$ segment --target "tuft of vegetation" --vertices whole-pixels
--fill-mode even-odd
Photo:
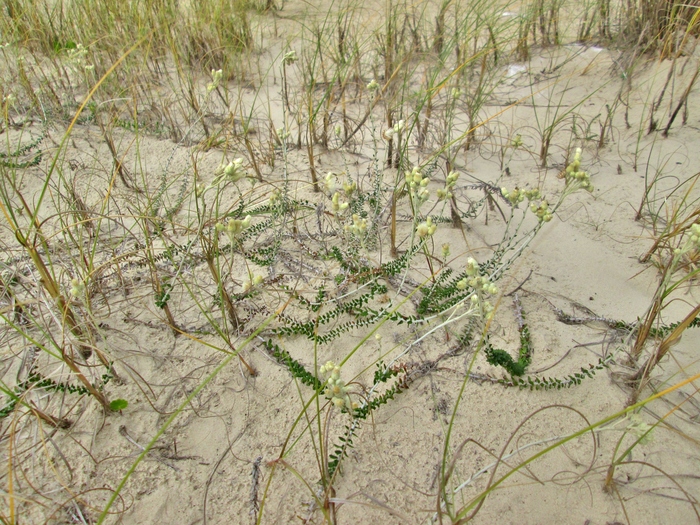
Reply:
[[[0,522],[106,522],[142,512],[142,500],[172,480],[206,480],[201,516],[180,516],[190,522],[249,514],[255,524],[300,518],[304,523],[358,521],[355,507],[408,522],[392,500],[380,501],[369,480],[391,478],[389,493],[415,488],[410,514],[436,509],[427,521],[465,523],[479,512],[488,494],[521,469],[543,485],[550,482],[527,465],[588,433],[621,431],[601,482],[617,496],[626,520],[629,495],[614,476],[634,463],[631,454],[658,426],[688,438],[697,416],[683,411],[696,399],[694,362],[673,348],[700,323],[696,296],[700,257],[700,201],[696,153],[681,145],[696,143],[694,96],[700,79],[698,1],[529,1],[439,0],[429,2],[338,0],[323,5],[267,0],[5,1],[0,24],[0,447],[6,456]],[[595,300],[579,280],[589,261],[569,261],[569,282],[556,279],[547,238],[562,231],[636,255],[640,280],[657,271],[644,311],[599,315],[576,301]],[[385,449],[387,421],[395,421],[405,435],[390,438],[397,457],[410,454],[407,435],[426,424],[440,458],[429,488],[406,477]],[[606,370],[625,391],[625,406],[591,425],[574,397],[549,398],[549,391],[600,386]],[[493,421],[514,427],[501,453],[465,407],[473,388],[492,389],[511,387],[493,395]],[[533,417],[564,407],[574,425],[526,445],[518,436]],[[249,501],[211,510],[231,492],[217,486],[221,476],[248,476],[253,466]],[[205,452],[187,430],[195,419],[206,433],[211,420],[225,425],[227,444],[207,442]],[[674,405],[647,425],[635,412],[661,398]],[[145,458],[157,460],[138,493],[129,482]],[[658,467],[679,489],[672,497],[697,511],[691,490]],[[586,471],[570,456],[577,481],[596,479],[598,452]],[[578,295],[566,309],[540,305],[567,294]],[[488,471],[490,482],[473,490],[471,482]],[[220,467],[229,454],[246,465]],[[519,417],[496,399],[504,392]],[[282,516],[291,501],[309,503]],[[471,476],[467,473],[495,458],[496,462]],[[476,459],[464,451],[477,443]],[[514,313],[502,306],[512,296]]]

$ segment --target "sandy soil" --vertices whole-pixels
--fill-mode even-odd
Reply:
[[[528,375],[563,378],[613,353],[615,364],[570,389],[529,392],[496,383],[507,375],[478,355],[456,411],[450,437],[453,501],[458,508],[488,488],[497,461],[496,480],[547,446],[625,408],[632,392],[621,378],[629,371],[627,332],[614,329],[602,319],[634,322],[645,315],[660,279],[656,266],[638,260],[654,243],[650,217],[634,220],[649,178],[662,171],[651,206],[663,216],[668,192],[697,171],[700,139],[700,100],[695,89],[689,100],[687,124],[675,123],[669,135],[638,133],[651,97],[660,91],[671,63],[646,60],[633,74],[627,129],[623,108],[616,110],[604,145],[580,137],[600,134],[600,115],[615,101],[623,83],[619,67],[622,51],[573,45],[534,51],[530,62],[499,65],[503,79],[482,111],[476,143],[454,159],[460,177],[455,192],[462,203],[484,194],[469,187],[477,180],[511,188],[541,187],[553,202],[564,186],[558,177],[575,146],[584,143],[583,162],[596,189],[571,196],[501,280],[491,335],[494,345],[517,353],[518,337],[514,289],[531,333],[534,354]],[[199,331],[222,312],[211,304],[199,309],[184,285],[173,288],[170,304],[185,335],[175,336],[154,304],[149,272],[130,255],[144,239],[137,219],[146,200],[112,178],[111,157],[96,124],[78,123],[60,162],[90,213],[97,214],[111,184],[110,207],[100,212],[114,218],[96,226],[105,245],[93,267],[102,268],[91,306],[98,345],[114,360],[118,376],[104,388],[109,397],[129,400],[127,409],[108,416],[90,397],[34,393],[33,403],[73,421],[69,429],[53,429],[18,414],[2,422],[13,456],[20,523],[92,523],[136,458],[184,401],[226,357],[221,337]],[[311,389],[299,383],[263,349],[268,337],[312,370],[315,345],[303,336],[268,336],[264,331],[243,348],[241,356],[258,371],[252,378],[234,358],[169,424],[125,483],[107,523],[251,523],[261,512],[261,523],[323,523],[325,518],[313,500],[319,486],[318,430],[321,425],[333,444],[351,417],[322,407],[320,424],[314,417]],[[648,405],[632,418],[621,418],[576,438],[520,469],[490,493],[473,523],[538,524],[691,523],[698,519],[699,411],[696,381]],[[436,517],[445,436],[475,349],[455,350],[457,331],[386,323],[365,343],[366,329],[356,329],[318,348],[318,362],[339,361],[360,345],[343,367],[343,377],[356,378],[355,393],[370,385],[377,359],[395,360],[413,373],[407,389],[364,421],[334,483],[333,505],[338,523],[428,523]],[[163,180],[171,180],[164,197],[166,208],[176,201],[183,181],[196,169],[205,185],[223,160],[221,151],[115,128],[114,139],[135,182],[154,194]],[[286,239],[274,271],[233,259],[227,284],[239,294],[249,269],[271,281],[278,274],[308,298],[325,281],[332,301],[345,291],[332,282],[339,264],[310,257],[293,239]],[[462,268],[468,256],[485,261],[504,232],[504,220],[496,206],[457,229],[441,223],[433,244],[451,243],[450,267]],[[369,128],[344,148],[314,149],[319,172],[345,173],[367,191],[375,153]],[[689,330],[657,368],[640,399],[698,373],[699,330]],[[309,191],[307,150],[295,148],[295,130],[288,140],[287,170],[294,196],[329,206],[329,197]],[[244,180],[237,186],[250,202],[266,203],[274,188],[282,188],[282,150],[277,148],[275,167],[264,166],[265,185]],[[57,122],[48,128],[43,163],[22,175],[23,194],[36,195],[65,127]],[[573,110],[557,129],[545,167],[539,166],[539,123],[547,105]],[[236,349],[280,303],[265,295],[239,301],[249,320],[233,342]],[[650,439],[633,448],[626,464],[615,469],[613,490],[603,487],[613,456],[634,442],[639,425],[659,422]],[[243,91],[247,101],[259,93],[269,100],[274,126],[283,125],[281,79],[266,78],[260,90]],[[696,287],[681,292],[662,314],[665,323],[680,321],[699,301]],[[186,199],[167,238],[183,244],[194,227],[194,199]],[[37,278],[7,229],[1,235],[19,279],[29,282]],[[205,263],[196,260],[181,267],[184,276],[205,295],[214,289]],[[71,257],[59,253],[73,227],[53,236],[63,280],[69,280]],[[430,275],[424,259],[416,256],[408,281],[421,283]],[[13,384],[20,363],[5,359],[3,382]],[[373,264],[391,259],[386,243],[368,253]],[[500,158],[504,142],[519,133],[524,145],[506,151],[503,170]],[[400,251],[407,249],[412,223],[399,222]],[[412,163],[422,162],[434,151],[435,143],[412,151]],[[11,353],[20,357],[28,342],[5,336]],[[44,218],[64,211],[66,206],[56,199],[44,207]],[[404,301],[406,294],[391,286],[385,300]],[[237,191],[225,193],[222,210],[238,201]],[[454,130],[465,130],[466,117],[458,112]],[[286,315],[309,316],[309,312],[291,305]],[[400,311],[415,315],[415,304],[408,298]],[[306,240],[309,250],[318,250],[327,240]],[[43,127],[36,122],[21,132],[38,135]],[[173,265],[159,260],[157,268],[172,275]],[[578,324],[566,323],[560,313],[586,320]],[[274,232],[263,232],[254,242],[264,245]],[[678,74],[677,85],[686,85],[691,71]],[[267,138],[267,124],[259,122],[258,137]],[[227,159],[247,155],[243,149],[227,153]],[[385,182],[393,180],[394,170],[384,169]],[[298,8],[291,6],[281,14],[292,17]],[[380,159],[387,144],[379,139]],[[56,196],[68,188],[53,187]]]

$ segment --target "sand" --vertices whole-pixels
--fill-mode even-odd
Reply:
[[[667,137],[645,131],[650,100],[659,93],[672,63],[645,57],[633,73],[627,128],[622,105],[615,112],[602,145],[597,142],[605,113],[624,87],[620,66],[626,55],[620,50],[578,44],[532,50],[531,61],[502,63],[497,72],[502,78],[482,109],[474,145],[456,152],[453,168],[461,175],[453,192],[462,206],[486,195],[473,184],[542,189],[552,204],[565,186],[559,175],[578,145],[595,190],[572,194],[499,280],[490,342],[516,355],[519,335],[515,305],[519,304],[531,334],[533,354],[527,375],[563,378],[612,355],[615,362],[573,388],[531,392],[497,383],[509,376],[479,354],[474,362],[475,346],[458,346],[458,323],[432,331],[440,320],[409,326],[386,322],[365,341],[369,328],[357,328],[316,349],[318,365],[352,355],[341,369],[358,403],[370,386],[378,358],[405,369],[408,388],[360,423],[329,497],[329,509],[321,510],[319,447],[335,445],[352,416],[331,408],[323,395],[313,402],[313,389],[296,381],[263,347],[268,338],[313,371],[315,344],[304,336],[271,334],[269,328],[282,326],[279,318],[257,335],[254,331],[289,298],[281,283],[312,300],[322,282],[328,291],[326,311],[352,289],[338,286],[339,263],[311,255],[344,240],[316,235],[314,210],[299,214],[299,238],[285,237],[272,270],[231,255],[220,270],[231,293],[241,294],[249,273],[263,276],[269,291],[237,302],[244,324],[238,331],[228,326],[231,347],[211,329],[210,319],[225,323],[199,242],[179,266],[160,258],[153,267],[174,282],[169,302],[181,332],[177,337],[155,303],[150,269],[143,262],[145,204],[166,181],[161,217],[184,190],[188,194],[161,238],[152,238],[154,254],[164,253],[164,241],[185,245],[197,229],[192,173],[196,170],[200,188],[212,182],[217,166],[239,156],[253,174],[248,153],[238,141],[229,151],[202,148],[197,132],[176,143],[168,137],[114,127],[113,138],[138,194],[112,171],[112,157],[95,122],[78,121],[59,160],[63,175],[83,202],[103,246],[96,251],[90,296],[72,302],[119,374],[103,388],[109,398],[129,401],[124,411],[107,414],[92,397],[33,390],[26,399],[52,415],[70,420],[68,429],[53,428],[19,408],[2,421],[3,489],[7,494],[8,468],[14,472],[14,501],[19,523],[93,523],[147,444],[155,443],[129,476],[112,507],[106,523],[308,523],[437,523],[446,436],[449,431],[448,488],[455,512],[540,450],[628,407],[634,391],[623,379],[636,367],[628,356],[634,337],[605,320],[635,322],[645,316],[656,291],[667,252],[656,252],[649,262],[640,262],[682,193],[670,191],[697,173],[700,138],[700,99],[695,88],[689,98],[687,123],[675,122]],[[696,380],[628,415],[585,432],[517,470],[490,493],[473,518],[473,523],[532,524],[690,523],[698,519],[698,405]],[[293,118],[286,145],[267,150],[272,127],[282,127],[284,116],[278,52],[287,43],[270,33],[269,48],[257,50],[260,61],[278,60],[274,77],[257,78],[241,91],[244,102],[264,98],[270,122],[256,118],[255,147],[276,160],[261,169],[265,183],[244,179],[222,193],[221,210],[231,209],[242,199],[263,205],[283,185],[285,157],[291,196],[330,208],[330,195],[310,191],[308,148],[297,149]],[[327,172],[344,173],[368,192],[375,166],[382,165],[387,142],[379,137],[383,122],[378,108],[373,139],[369,123],[345,146],[333,136],[329,147],[315,146],[314,158],[322,183]],[[485,262],[503,235],[507,202],[493,192],[494,206],[456,228],[441,223],[433,239],[436,256],[444,242],[452,247],[446,265],[460,271],[469,256]],[[55,197],[43,207],[60,282],[69,282],[83,255],[65,246],[90,246],[90,232],[72,224],[81,218]],[[655,369],[639,400],[698,374],[699,330],[690,328]],[[402,287],[393,281],[371,307],[393,304],[405,315],[417,315],[413,287],[431,277],[425,258],[416,255]],[[41,163],[22,172],[21,191],[35,202],[67,125],[58,119],[46,128]],[[8,229],[3,229],[4,273],[15,275],[28,303],[39,277]],[[20,335],[4,321],[2,382],[12,387],[31,341]],[[680,289],[662,314],[663,323],[679,322],[699,303],[696,286]],[[423,149],[411,142],[411,163],[425,162],[436,149],[444,131],[435,117]],[[383,212],[381,245],[365,250],[370,267],[389,260],[388,213]],[[543,167],[539,157],[543,119],[555,119],[553,107],[561,118]],[[279,229],[293,231],[289,218],[249,240],[251,247],[272,244]],[[44,125],[38,122],[5,133],[11,141],[41,134]],[[203,385],[234,348],[256,371],[254,378],[235,357]],[[399,221],[399,254],[410,245],[412,222]],[[54,309],[41,294],[27,310],[40,318]],[[641,218],[636,218],[648,181],[662,172]],[[674,81],[685,87],[700,53],[684,55],[690,65]],[[291,303],[283,314],[306,321],[313,319],[309,311]],[[42,356],[38,362],[57,379],[68,373]],[[469,127],[464,111],[457,111],[452,131],[456,135]],[[642,430],[658,423],[650,436],[620,459]],[[300,66],[290,65],[290,90],[299,91]],[[357,122],[367,106],[366,96],[348,109]],[[440,188],[445,176],[442,159],[429,188]],[[87,374],[95,381],[103,371],[93,355]],[[304,7],[290,4],[279,15],[294,19]],[[69,188],[52,181],[50,195],[65,195]],[[384,182],[394,181],[395,169],[382,167]],[[659,111],[664,124],[671,106],[667,100]],[[324,334],[347,319],[341,317],[320,330]],[[613,461],[620,461],[609,484],[605,481]],[[278,35],[294,23],[279,18]],[[523,146],[507,147],[519,133]],[[650,339],[645,356],[661,341]],[[326,229],[332,227],[330,216],[321,214]],[[538,224],[530,213],[524,228]]]

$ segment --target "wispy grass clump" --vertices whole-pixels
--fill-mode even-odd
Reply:
[[[557,322],[568,324],[602,323],[625,343],[568,370],[542,375],[528,305],[517,295],[530,284],[514,281],[518,263],[543,230],[556,227],[572,202],[585,209],[597,195],[599,159],[638,116],[633,170],[657,127],[662,139],[685,125],[697,73],[674,92],[682,50],[696,33],[697,11],[690,5],[643,6],[534,0],[523,5],[449,1],[418,3],[390,0],[375,5],[341,1],[297,11],[281,2],[51,2],[11,0],[0,23],[1,130],[0,165],[0,245],[6,254],[0,265],[0,307],[3,371],[0,380],[0,438],[8,458],[2,521],[16,524],[22,514],[48,519],[65,510],[100,524],[115,511],[133,473],[182,414],[207,414],[200,397],[237,363],[252,406],[274,388],[274,376],[285,378],[280,420],[266,421],[281,438],[272,457],[254,459],[249,511],[254,523],[266,522],[289,474],[310,503],[309,513],[334,524],[343,503],[337,496],[354,448],[367,443],[367,430],[388,407],[406,408],[417,381],[447,367],[459,375],[451,412],[442,408],[440,459],[431,490],[436,519],[462,523],[477,513],[488,493],[531,461],[508,464],[509,472],[468,501],[457,501],[463,488],[456,469],[468,440],[458,443],[456,422],[466,403],[467,385],[547,392],[577,387],[624,360],[632,403],[651,383],[652,373],[685,331],[698,325],[698,308],[690,308],[680,323],[667,323],[661,315],[681,290],[695,286],[699,248],[696,174],[666,193],[664,167],[647,180],[636,218],[652,230],[654,244],[641,259],[657,264],[662,278],[645,316],[638,322],[557,312]],[[118,435],[141,450],[97,504],[55,475],[20,480],[35,451],[71,446],[57,432],[104,420],[132,423],[137,401],[158,430],[141,443],[120,429]],[[655,42],[674,63],[652,107],[638,107],[633,92],[637,68]],[[619,45],[634,41],[631,60],[593,90],[577,91],[593,66],[584,44]],[[552,450],[650,403],[649,399],[591,425],[574,407],[582,429],[558,438]],[[613,454],[606,487],[613,487],[614,470],[627,461],[630,451]],[[618,96],[613,104],[596,98],[611,85]],[[35,505],[33,486],[53,495]],[[183,461],[175,441],[168,461]],[[74,455],[59,453],[70,471]],[[222,400],[241,393],[219,389]]]

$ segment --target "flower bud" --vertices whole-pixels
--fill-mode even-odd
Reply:
[[[475,259],[470,257],[467,261],[466,268],[466,272],[468,276],[472,277],[477,275],[479,269],[479,265]]]

